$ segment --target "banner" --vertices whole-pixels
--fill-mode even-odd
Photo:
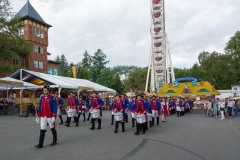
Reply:
[[[53,75],[58,75],[58,69],[54,68],[48,67],[48,74]]]
[[[232,92],[240,92],[240,85],[232,85]]]

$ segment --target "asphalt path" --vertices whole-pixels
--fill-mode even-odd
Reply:
[[[143,160],[156,160],[160,159],[175,160],[198,160],[202,159],[213,160],[240,160],[240,117],[235,117],[232,119],[221,120],[203,116],[202,111],[194,111],[178,118],[174,115],[168,116],[167,121],[151,128],[144,134],[134,135],[135,129],[131,127],[131,122],[126,124],[126,132],[121,133],[121,126],[119,126],[119,133],[114,134],[114,125],[110,125],[111,111],[103,111],[102,130],[88,130],[91,126],[90,121],[83,122],[83,117],[80,117],[79,127],[75,127],[75,123],[71,123],[70,128],[63,125],[56,125],[58,136],[58,144],[52,147],[48,145],[52,142],[52,135],[50,129],[47,130],[44,143],[44,147],[40,149],[34,147],[38,142],[40,127],[36,124],[35,117],[0,116],[0,160],[21,159],[47,159],[69,160],[74,159],[89,160],[116,160],[120,159]],[[59,123],[59,117],[56,122]],[[64,120],[67,118],[63,115]]]

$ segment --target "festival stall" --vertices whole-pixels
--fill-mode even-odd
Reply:
[[[186,97],[202,99],[204,98],[211,99],[216,95],[217,95],[221,94],[207,81],[203,81],[197,82],[197,79],[192,77],[187,77],[185,78],[179,78],[174,81],[174,83],[170,83],[164,84],[161,90],[159,91],[158,96],[161,97],[167,97],[165,96],[174,97]]]
[[[39,86],[29,83],[19,80],[17,80],[13,78],[7,77],[3,77],[5,78],[0,78],[0,86],[1,90],[6,90],[7,92],[7,100],[8,98],[8,91],[9,89],[14,90],[19,90],[19,94],[20,96],[19,100],[20,110],[20,114],[21,116],[23,112],[22,97],[22,90],[25,89],[33,88],[37,88]]]

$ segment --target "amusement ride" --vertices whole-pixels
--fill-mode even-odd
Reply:
[[[151,43],[149,59],[148,69],[145,90],[146,92],[150,91],[152,93],[156,93],[160,91],[162,87],[165,83],[172,83],[175,81],[175,77],[172,62],[170,51],[170,42],[168,41],[167,34],[165,30],[165,0],[150,0],[150,13],[151,19],[150,26]]]

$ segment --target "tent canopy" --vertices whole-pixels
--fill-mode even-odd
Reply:
[[[3,77],[5,78],[0,78],[0,89],[19,89],[20,87],[21,85],[22,87],[23,88],[35,88],[39,86],[30,83],[19,80],[9,77]]]
[[[89,90],[93,90],[101,92],[117,92],[114,90],[109,88],[90,81],[89,80],[72,78],[53,75],[37,72],[22,69],[18,71],[11,76],[12,78],[35,84],[37,85],[41,85],[48,84],[52,86],[53,87],[63,88],[76,89]]]

